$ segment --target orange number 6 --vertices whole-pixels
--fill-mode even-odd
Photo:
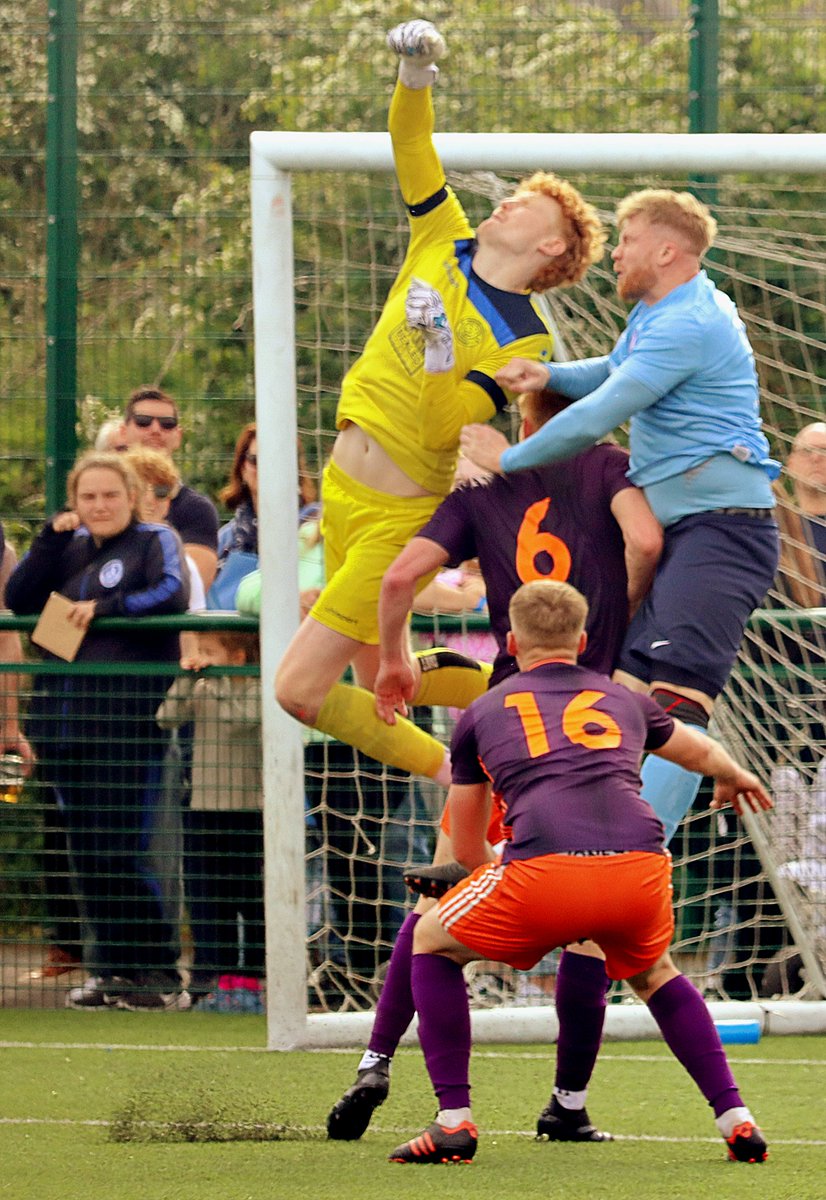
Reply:
[[[583,691],[567,704],[563,714],[562,723],[563,731],[571,742],[593,749],[610,749],[618,747],[622,740],[620,728],[611,716],[592,707],[595,703],[604,698],[605,693],[597,691]],[[585,728],[587,724],[599,726],[601,733],[589,733]]]
[[[539,526],[547,514],[551,500],[547,497],[529,506],[522,521],[517,536],[515,565],[519,578],[525,583],[535,580],[546,579],[565,581],[569,577],[571,566],[571,554],[565,542],[557,536],[545,531],[540,531]],[[553,562],[550,572],[543,572],[537,569],[536,560],[542,551],[547,553]]]

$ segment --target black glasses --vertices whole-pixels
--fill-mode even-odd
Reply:
[[[253,453],[245,453],[245,461],[253,466],[258,466],[258,461],[257,454]]]
[[[131,419],[137,427],[145,429],[150,427],[153,422],[157,422],[161,429],[168,431],[178,427],[178,418],[174,416],[159,416],[142,413],[132,413]]]
[[[168,498],[172,494],[173,488],[168,485],[151,484],[150,488],[155,498],[160,500]]]

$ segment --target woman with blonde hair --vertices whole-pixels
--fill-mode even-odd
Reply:
[[[85,632],[74,661],[110,665],[110,670],[68,675],[51,673],[37,679],[28,721],[41,776],[56,792],[65,818],[73,882],[90,935],[86,950],[87,982],[68,991],[66,1002],[72,1008],[164,1009],[189,1006],[177,969],[176,933],[161,911],[158,883],[146,868],[145,847],[159,806],[161,767],[168,737],[155,723],[155,713],[172,679],[164,665],[178,662],[178,633],[141,626],[143,617],[184,613],[189,597],[189,579],[179,535],[167,526],[141,522],[138,509],[142,486],[124,454],[92,452],[81,457],[67,478],[68,507],[47,521],[7,582],[6,602],[15,614],[40,613],[53,591],[69,600],[68,621]],[[133,617],[127,629],[98,628],[96,617]],[[117,670],[117,664],[159,664],[150,675]]]

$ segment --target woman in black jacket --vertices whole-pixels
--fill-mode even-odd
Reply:
[[[167,736],[155,725],[154,714],[172,679],[160,666],[157,673],[49,674],[38,678],[28,723],[43,780],[54,788],[66,824],[74,884],[89,931],[87,950],[90,975],[82,987],[69,989],[67,1004],[72,1007],[162,1008],[187,1006],[177,969],[177,933],[162,911],[159,885],[148,868],[148,849],[160,797],[160,778]],[[80,458],[66,482],[70,507],[47,522],[8,581],[5,601],[16,614],[39,613],[54,590],[73,601],[68,618],[85,632],[75,662],[175,664],[179,653],[177,632],[142,630],[138,617],[186,612],[190,585],[180,538],[171,528],[138,521],[139,481],[121,455],[93,452]],[[137,619],[128,630],[100,631],[93,618],[120,615]]]

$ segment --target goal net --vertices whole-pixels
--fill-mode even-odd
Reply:
[[[444,793],[433,785],[386,769],[339,744],[319,738],[300,745],[300,730],[268,699],[273,672],[295,625],[296,540],[283,515],[295,510],[295,436],[316,480],[332,446],[338,385],[372,330],[406,247],[407,228],[384,135],[254,135],[252,161],[253,255],[259,453],[277,465],[261,498],[261,555],[268,603],[262,627],[264,691],[270,1045],[353,1043],[366,1033],[395,933],[409,904],[400,876],[404,864],[428,859]],[[826,733],[824,729],[826,613],[810,582],[824,567],[785,471],[781,480],[785,574],[749,626],[730,685],[717,706],[713,731],[769,784],[777,807],[769,817],[723,818],[709,813],[707,785],[673,841],[676,919],[675,958],[713,1003],[758,1005],[762,1017],[783,1000],[785,1015],[826,996]],[[596,135],[584,138],[511,136],[506,150],[498,135],[443,135],[437,141],[451,181],[474,224],[536,164],[550,165],[573,180],[611,226],[616,200],[638,186],[693,188],[712,205],[720,231],[706,268],[738,305],[755,351],[761,385],[763,417],[774,455],[785,462],[798,429],[823,418],[826,347],[826,147],[822,138]],[[607,353],[624,326],[627,309],[617,297],[608,257],[576,287],[547,294],[559,357],[579,358]],[[524,1015],[526,1035],[536,1039],[553,997],[555,956],[526,975],[479,963],[466,972],[474,1009],[492,1011],[490,1024],[477,1014],[477,1033],[514,1040],[520,1035],[513,1015]],[[413,621],[420,644],[449,639],[484,657],[488,651],[483,619],[436,616]],[[646,1024],[619,1018],[640,1007],[616,986],[606,1030],[640,1036]],[[449,738],[453,715],[444,710],[423,710],[418,717],[441,738]],[[508,1012],[507,1035],[498,1033],[494,1014]],[[755,172],[763,160],[775,163],[772,172]],[[515,435],[512,413],[501,425]]]

